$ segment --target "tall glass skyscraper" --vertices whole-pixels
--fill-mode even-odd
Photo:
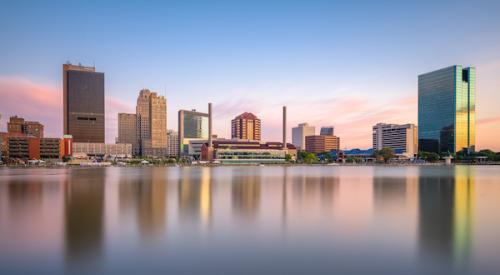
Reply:
[[[463,68],[459,65],[455,65],[450,67],[445,68],[418,76],[418,125],[419,151],[443,153],[449,152],[454,153],[464,150],[471,151],[475,150],[475,89],[476,75],[474,67]]]

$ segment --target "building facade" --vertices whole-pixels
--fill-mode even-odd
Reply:
[[[258,117],[251,113],[246,112],[234,118],[231,122],[231,138],[241,139],[246,140],[254,140],[261,141],[261,121]]]
[[[73,146],[72,150],[73,155],[99,156],[101,157],[106,156],[132,157],[132,144],[115,144],[93,143],[83,143],[73,142],[72,145]]]
[[[138,143],[140,147],[140,154],[143,156],[165,156],[167,153],[167,121],[166,98],[163,96],[158,96],[158,94],[147,89],[144,89],[140,91],[137,101],[136,111],[137,119],[137,125],[136,127],[137,131]]]
[[[208,141],[209,137],[209,113],[204,113],[198,112],[195,110],[190,111],[184,110],[180,110],[178,113],[178,121],[179,151],[178,155],[181,157],[190,156],[190,141]],[[200,155],[195,155],[192,157],[198,158]]]
[[[476,118],[475,101],[475,93],[476,75],[474,66],[465,68],[459,65],[452,66],[418,76],[418,130],[419,150],[423,151],[441,153],[455,153],[463,150],[470,151],[475,151],[475,122]]]
[[[334,134],[334,127],[332,126],[323,126],[325,127],[321,127],[320,131],[320,135],[329,136],[333,136]]]
[[[64,125],[63,129],[65,135],[72,135],[75,142],[91,142],[104,143],[105,137],[105,100],[104,73],[96,72],[94,67],[86,67],[79,65],[63,64],[63,117]]]
[[[168,130],[167,133],[167,156],[172,157],[178,157],[179,151],[179,136],[177,132],[172,130]]]
[[[23,118],[15,116],[11,116],[7,124],[8,134],[16,134],[30,136],[39,138],[43,138],[44,134],[44,126],[40,123],[36,121],[27,121]]]
[[[305,137],[315,135],[315,127],[311,126],[307,123],[301,123],[296,127],[292,128],[292,143],[297,149],[298,150],[305,150]]]
[[[339,150],[340,148],[340,138],[336,136],[332,135],[315,135],[311,136],[306,136],[305,139],[305,150],[308,152],[317,154],[320,153],[329,152],[333,150]]]
[[[116,140],[116,144],[132,144],[132,151],[134,155],[140,155],[140,150],[137,127],[138,123],[136,114],[118,113],[118,136]]]
[[[418,152],[418,127],[413,124],[406,124],[402,125],[392,124],[379,123],[372,127],[373,131],[372,135],[373,139],[373,150],[380,150],[383,148],[391,148],[398,154],[403,155],[409,158],[415,157]]]

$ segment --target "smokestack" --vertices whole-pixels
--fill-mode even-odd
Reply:
[[[282,143],[283,149],[285,149],[287,148],[286,141],[286,106],[283,106],[283,145]]]
[[[208,145],[210,149],[212,146],[212,104],[210,103],[208,103],[208,107],[209,121],[209,132]]]

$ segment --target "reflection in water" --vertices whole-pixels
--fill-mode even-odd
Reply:
[[[232,208],[237,217],[250,221],[255,218],[256,214],[259,209],[261,193],[261,175],[257,172],[252,171],[245,173],[239,173],[233,177],[231,188],[232,200]]]
[[[231,274],[243,265],[248,272],[269,274],[316,273],[444,274],[455,273],[482,274],[498,274],[500,270],[498,232],[500,222],[497,218],[500,168],[478,166],[426,167],[273,167],[106,168],[80,169],[24,169],[0,170],[0,274],[57,274],[66,272],[130,274],[144,273]]]
[[[69,177],[65,185],[65,239],[66,257],[67,261],[70,266],[74,265],[81,268],[93,261],[100,259],[101,247],[103,240],[103,229],[104,197],[105,169],[79,169],[77,170],[71,170]]]
[[[179,201],[179,215],[181,219],[189,219],[201,222],[203,226],[209,226],[211,221],[212,211],[212,198],[211,169],[207,167],[204,167],[199,169],[195,168],[181,168],[181,175],[179,179],[178,195]]]
[[[165,171],[157,169],[148,169],[137,175],[121,174],[119,188],[119,201],[122,212],[126,212],[130,210],[136,214],[138,226],[142,237],[145,239],[152,239],[163,235],[165,230],[167,203],[166,199],[167,191],[167,185]]]
[[[470,172],[471,167],[465,166],[456,166],[453,170],[449,170],[447,175],[438,175],[434,173],[442,173],[442,170],[438,170],[434,168],[422,168],[420,179],[420,237],[421,255],[425,262],[430,261],[441,265],[445,272],[455,268],[461,271],[469,267],[470,255],[470,245],[472,241],[472,220],[474,205],[474,181]]]

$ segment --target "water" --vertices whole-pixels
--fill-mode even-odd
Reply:
[[[244,167],[126,168],[26,169],[0,169],[0,274],[158,274],[373,274],[500,274],[500,166],[458,166],[453,167]]]

